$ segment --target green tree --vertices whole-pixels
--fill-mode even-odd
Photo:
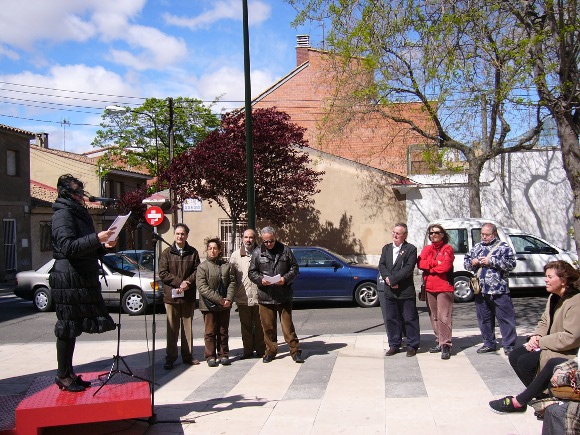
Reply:
[[[308,20],[324,22],[329,30],[324,44],[331,60],[329,71],[335,77],[336,91],[328,110],[327,121],[338,126],[359,122],[374,113],[407,126],[422,137],[426,146],[435,146],[442,150],[458,150],[461,161],[468,162],[467,169],[470,211],[472,217],[481,217],[480,178],[484,164],[500,154],[533,148],[538,140],[543,121],[534,96],[525,94],[531,83],[528,65],[523,57],[522,32],[513,15],[484,0],[466,2],[417,0],[288,0],[298,11],[296,25]],[[428,115],[429,125],[420,125],[409,106],[401,103],[419,103],[421,112]]]
[[[554,121],[563,158],[563,164],[572,189],[574,199],[573,230],[577,251],[580,255],[580,70],[579,66],[580,56],[580,10],[578,1],[574,0],[563,1],[541,0],[510,0],[499,2],[500,6],[513,15],[524,32],[527,52],[524,57],[532,68],[534,82],[542,105],[547,108]]]
[[[118,167],[123,168],[129,166],[147,169],[151,175],[157,176],[160,169],[166,167],[169,161],[170,144],[169,139],[169,130],[171,119],[173,120],[174,142],[173,152],[176,156],[193,147],[207,136],[209,132],[220,125],[219,118],[211,112],[211,106],[207,107],[199,100],[181,97],[173,99],[173,109],[172,114],[167,100],[154,98],[149,98],[140,106],[136,108],[127,108],[125,114],[108,110],[103,113],[101,127],[92,143],[94,147],[102,148],[106,151],[99,160],[99,164],[105,171]]]

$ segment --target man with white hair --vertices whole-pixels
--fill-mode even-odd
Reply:
[[[293,360],[297,363],[304,363],[292,318],[292,309],[293,291],[291,283],[298,274],[299,268],[293,253],[289,247],[276,240],[276,231],[270,226],[261,229],[262,245],[252,253],[248,275],[251,281],[255,283],[258,287],[259,312],[264,334],[264,338],[266,346],[266,352],[263,358],[263,363],[269,363],[274,359],[278,351],[277,336],[277,326],[276,315],[279,315],[283,334]]]

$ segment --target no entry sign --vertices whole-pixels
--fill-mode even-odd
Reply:
[[[145,214],[145,218],[148,224],[152,226],[159,226],[163,221],[164,217],[164,213],[160,207],[156,206],[151,206],[146,210]]]

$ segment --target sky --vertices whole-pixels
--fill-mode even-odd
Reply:
[[[244,84],[242,0],[2,0],[0,16],[0,123],[36,133],[49,133],[49,148],[80,153],[95,150],[91,145],[106,105],[117,105],[137,107],[147,98],[188,97],[210,102],[220,96],[220,103],[212,109],[218,114],[224,109],[244,106]],[[309,34],[312,47],[322,40],[323,29],[306,25],[295,29],[291,24],[296,14],[294,9],[282,0],[248,0],[252,97],[258,95],[296,66],[295,48],[297,35]]]

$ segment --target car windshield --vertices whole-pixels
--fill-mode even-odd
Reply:
[[[138,264],[135,260],[130,257],[126,255],[117,253],[118,254],[106,254],[103,258],[103,263],[107,265],[111,270],[118,272],[125,272],[148,271],[149,269]]]

